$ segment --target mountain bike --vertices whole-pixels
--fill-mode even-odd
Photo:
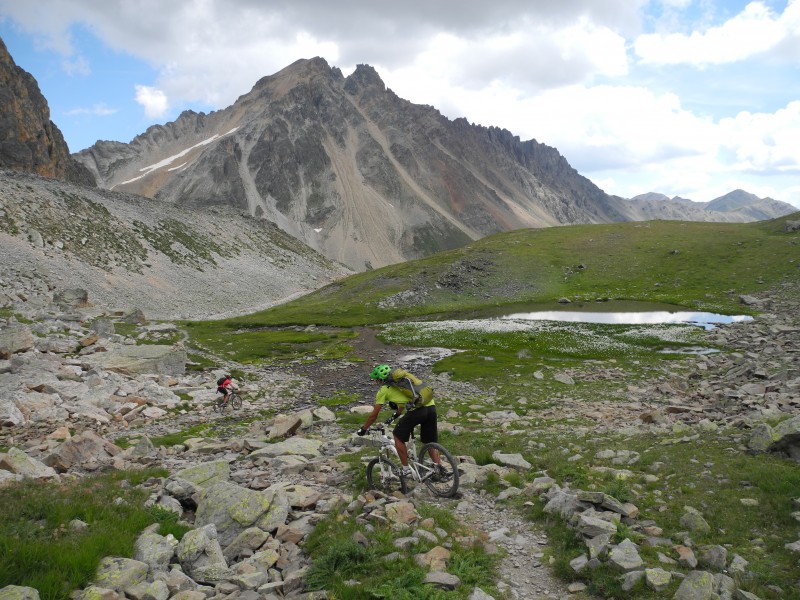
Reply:
[[[446,448],[440,444],[432,442],[423,445],[417,454],[413,433],[407,445],[408,453],[408,462],[411,472],[409,477],[403,475],[398,453],[395,447],[393,438],[388,435],[385,427],[394,419],[391,419],[384,424],[370,429],[372,443],[378,446],[378,455],[369,461],[366,468],[366,477],[370,488],[389,494],[398,491],[404,494],[408,491],[408,479],[424,483],[435,496],[450,498],[458,492],[459,476],[457,462]],[[438,452],[440,463],[435,463],[430,451]]]
[[[222,397],[216,400],[214,408],[220,412],[224,412],[227,407],[231,407],[233,409],[240,409],[242,405],[242,399],[238,392],[232,391],[228,396],[228,402],[226,403],[223,402],[224,398]]]

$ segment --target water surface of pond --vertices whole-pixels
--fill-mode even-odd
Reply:
[[[719,324],[727,324],[752,320],[752,316],[740,315],[725,315],[708,312],[680,310],[662,310],[630,311],[620,312],[616,311],[580,310],[550,310],[548,311],[520,312],[503,315],[499,318],[518,320],[539,320],[590,323],[615,324],[661,324],[682,323],[700,326],[709,329]]]

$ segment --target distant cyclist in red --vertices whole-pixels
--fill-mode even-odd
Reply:
[[[230,394],[235,388],[233,384],[232,379],[230,374],[226,374],[217,380],[217,392],[223,394],[222,406],[225,406],[227,404]]]

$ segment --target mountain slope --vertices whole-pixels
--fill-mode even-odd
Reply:
[[[274,75],[263,78],[229,108],[208,114],[185,112],[175,122],[152,127],[128,144],[102,141],[76,155],[95,175],[101,186],[149,196],[165,203],[192,206],[231,206],[257,218],[264,218],[330,258],[359,270],[404,261],[452,248],[493,233],[523,228],[582,223],[604,223],[644,219],[751,220],[746,214],[712,212],[699,207],[663,202],[636,203],[607,194],[574,170],[557,150],[532,140],[523,142],[506,130],[469,124],[465,119],[449,120],[432,107],[412,104],[388,90],[373,67],[360,64],[348,78],[320,58],[298,61]]]
[[[15,306],[23,298],[27,307],[48,306],[54,291],[75,288],[87,289],[90,301],[123,310],[140,308],[148,318],[196,318],[247,313],[304,294],[352,272],[326,259],[266,221],[245,218],[229,208],[198,209],[160,204],[143,197],[80,186],[31,174],[0,170],[0,250],[4,259],[0,263],[0,308]],[[11,282],[28,282],[20,287],[11,287]]]

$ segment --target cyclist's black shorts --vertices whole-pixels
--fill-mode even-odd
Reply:
[[[228,390],[226,388],[219,386],[218,385],[217,392],[225,395],[228,394]]]
[[[420,436],[422,443],[438,442],[437,414],[435,405],[425,407],[421,407],[405,413],[398,423],[393,431],[395,436],[405,443],[407,443],[413,429],[416,425],[421,425]]]

